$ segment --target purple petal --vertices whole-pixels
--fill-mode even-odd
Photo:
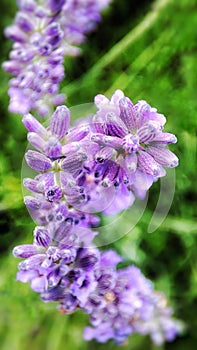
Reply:
[[[20,9],[25,11],[30,12],[34,11],[37,5],[35,1],[33,0],[17,0],[17,3]]]
[[[161,176],[161,166],[156,162],[152,156],[145,152],[141,151],[138,155],[138,159],[139,169],[146,173],[155,177],[157,177],[156,178]]]
[[[138,129],[138,133],[140,140],[140,142],[145,143],[153,141],[157,135],[161,130],[161,125],[156,122],[152,121],[148,121],[150,122],[143,124],[139,130]]]
[[[37,133],[39,136],[45,139],[48,135],[47,130],[43,127],[41,123],[39,123],[30,113],[25,115],[24,116],[22,120],[22,121],[28,131],[31,132]]]
[[[30,150],[26,152],[25,157],[27,163],[30,167],[39,172],[43,172],[48,170],[51,169],[52,165],[51,161],[44,155],[36,151],[35,151]]]
[[[27,37],[25,33],[16,25],[12,25],[12,26],[7,27],[4,32],[6,37],[12,40],[13,41],[15,41],[21,43],[25,43],[27,39]]]
[[[172,168],[178,166],[179,162],[178,158],[177,157],[174,153],[169,150],[162,147],[149,147],[148,146],[147,151],[155,160],[155,161],[164,166],[166,166]]]
[[[81,170],[83,164],[86,159],[87,161],[87,156],[85,153],[79,152],[72,155],[68,155],[63,161],[61,165],[61,168],[65,171],[70,172],[68,173],[73,173],[77,171]]]
[[[37,269],[35,268],[42,264],[45,259],[46,259],[46,255],[44,254],[37,254],[33,256],[32,256],[21,262],[20,262],[18,266],[19,270],[26,270]]]
[[[122,145],[124,149],[127,153],[137,152],[139,150],[140,146],[139,142],[139,138],[137,134],[128,134],[123,138],[122,143]]]
[[[177,141],[177,140],[176,136],[170,133],[162,133],[163,132],[156,134],[156,135],[153,141],[155,143],[166,145],[169,144],[178,142]]]
[[[29,132],[27,136],[28,141],[30,142],[32,146],[36,148],[37,150],[42,151],[44,150],[46,143],[37,133],[33,132]]]
[[[128,131],[125,125],[120,118],[119,118],[113,113],[108,113],[106,117],[106,122],[107,132],[109,136],[116,136],[121,138],[127,135]]]
[[[22,31],[26,32],[30,32],[34,29],[34,25],[29,16],[23,12],[18,12],[16,16],[16,18],[15,23],[19,26]]]
[[[148,189],[150,188],[153,183],[154,179],[155,178],[151,175],[149,175],[141,171],[137,168],[136,171],[131,174],[131,180],[130,178],[131,183],[131,187],[137,197],[141,199],[144,199]]]
[[[124,94],[122,90],[118,89],[113,93],[113,94],[110,101],[111,101],[112,104],[117,105],[118,105],[120,100],[124,97]]]
[[[10,95],[10,100],[9,111],[10,111],[14,113],[19,113],[24,114],[28,112],[31,107],[31,104],[29,100],[29,95],[26,93],[27,92],[16,87],[11,86],[8,91],[9,97]]]
[[[109,99],[104,96],[105,95],[99,94],[95,96],[94,101],[95,105],[99,108],[100,108],[105,105],[109,103]]]
[[[36,210],[40,209],[41,203],[38,199],[32,196],[25,196],[24,201],[25,204],[29,209]]]
[[[79,141],[86,137],[88,135],[90,131],[90,127],[87,125],[82,125],[78,127],[76,127],[74,128],[69,131],[67,135],[67,141],[70,142],[74,142]]]
[[[62,154],[67,156],[68,155],[71,153],[76,153],[80,148],[80,146],[78,142],[72,142],[74,143],[69,143],[65,145],[63,145],[62,150]]]
[[[134,152],[133,154],[126,155],[125,159],[125,163],[126,169],[130,170],[128,171],[130,172],[134,172],[136,170],[137,166],[137,156]]]
[[[19,271],[16,276],[16,280],[17,280],[23,283],[29,282],[34,278],[38,276],[38,272],[34,270],[29,270],[27,271]]]
[[[54,135],[61,139],[65,136],[68,130],[70,123],[70,113],[69,109],[65,106],[58,106],[52,116],[52,118],[50,124],[50,128],[52,135]]]
[[[107,161],[104,173],[102,177],[103,178],[102,185],[105,187],[107,187],[112,184],[112,183],[116,178],[118,176],[119,168],[120,168],[118,164],[110,160],[108,161]]]
[[[31,282],[31,286],[32,290],[34,290],[36,292],[40,293],[44,292],[47,288],[48,285],[47,280],[45,276],[41,276],[34,278]]]
[[[62,189],[58,186],[51,186],[53,187],[49,187],[46,192],[45,195],[48,201],[52,202],[55,201],[59,201],[62,197],[63,196]]]
[[[115,269],[117,264],[123,261],[123,258],[118,254],[115,251],[111,250],[107,250],[106,252],[102,253],[101,258],[101,259],[100,263],[103,268],[110,268],[108,267]]]
[[[108,160],[112,157],[113,153],[113,149],[110,147],[105,147],[103,148],[96,153],[95,157],[97,162],[102,163],[103,163],[104,160]]]
[[[52,136],[48,140],[46,144],[45,142],[45,146],[44,150],[47,156],[52,159],[54,158],[55,159],[61,156],[62,152],[62,146],[60,142],[59,142],[57,138]]]
[[[5,61],[7,62],[3,62],[2,67],[4,70],[8,72],[13,74],[14,75],[18,75],[21,71],[21,64],[17,61]]]
[[[120,185],[116,191],[115,195],[112,202],[111,198],[112,197],[108,198],[108,206],[102,211],[107,215],[113,215],[117,214],[126,209],[132,206],[133,202],[134,204],[135,197],[132,192],[127,190],[125,185]]]
[[[46,228],[41,226],[37,226],[34,230],[34,243],[42,247],[46,247],[45,248],[49,246],[51,242],[51,239],[48,232]]]
[[[98,259],[96,255],[92,253],[93,254],[86,255],[80,258],[78,262],[78,266],[84,270],[92,270],[95,264],[97,263]]]
[[[49,8],[52,12],[56,12],[60,10],[61,10],[61,9],[65,2],[65,0],[47,0],[47,4]]]
[[[40,190],[38,184],[39,186],[39,182],[34,179],[28,178],[24,178],[23,183],[24,187],[25,187],[29,190],[36,193],[42,193],[42,190]]]
[[[152,108],[146,101],[140,100],[135,106],[136,111],[138,118],[138,126],[139,128],[145,123],[149,121],[154,121],[160,125],[162,128],[165,123],[166,123],[166,119],[164,115],[157,113],[157,109],[156,108]]]
[[[57,22],[53,22],[51,23],[45,28],[44,33],[45,34],[48,36],[52,37],[58,35],[61,29],[60,25],[61,24]]]
[[[96,142],[97,142],[102,145],[107,146],[118,149],[121,149],[122,147],[122,141],[119,137],[109,136],[104,135],[97,133],[98,134],[93,134],[91,137],[91,141]]]
[[[120,116],[123,121],[129,130],[136,130],[137,126],[137,116],[135,108],[133,104],[129,98],[128,97],[124,97],[120,100],[119,104],[121,113]]]
[[[52,271],[47,277],[48,282],[48,286],[51,288],[55,287],[60,282],[61,276],[60,277],[59,272],[57,268],[56,270]]]
[[[65,220],[66,216],[67,218],[68,212],[68,208],[66,204],[64,203],[63,203],[59,205],[58,206],[56,210],[56,220],[60,222],[64,220]]]
[[[109,324],[105,325],[105,323],[103,323],[102,326],[101,326],[97,328],[85,327],[83,336],[85,340],[89,341],[93,339],[95,339],[100,342],[103,343],[107,342],[109,339],[114,338],[114,331],[112,327],[109,327]]]
[[[31,244],[26,244],[24,245],[16,246],[13,250],[13,255],[18,258],[28,258],[33,255],[38,254],[38,248],[35,246]]]

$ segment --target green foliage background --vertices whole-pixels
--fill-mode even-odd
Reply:
[[[160,188],[159,182],[150,190],[147,208],[141,219],[129,234],[111,245],[120,253],[125,256],[126,262],[138,265],[149,279],[153,280],[156,288],[165,292],[174,308],[176,316],[184,321],[187,326],[184,334],[173,342],[158,348],[169,350],[196,349],[197,339],[197,263],[196,246],[197,242],[196,167],[197,87],[197,0],[159,0],[155,1],[114,0],[109,8],[103,15],[103,20],[96,31],[90,35],[83,47],[83,56],[66,59],[65,66],[67,74],[61,88],[67,95],[67,104],[71,106],[93,101],[93,97],[98,93],[105,93],[109,96],[116,88],[120,88],[135,102],[139,99],[144,99],[168,117],[167,130],[177,134],[178,144],[170,148],[180,157],[180,165],[176,171],[176,187],[174,199],[168,216],[155,232],[147,233],[149,222],[156,205]],[[34,225],[25,208],[23,202],[20,177],[21,165],[26,145],[26,135],[20,116],[8,113],[8,100],[7,93],[8,75],[1,71],[0,97],[1,101],[0,136],[1,143],[0,154],[0,252],[1,265],[0,278],[0,349],[5,350],[60,350],[117,349],[116,345],[111,342],[107,344],[87,343],[82,340],[82,330],[88,318],[79,312],[71,316],[59,315],[54,304],[45,304],[40,301],[38,295],[30,290],[29,286],[14,281],[18,262],[13,258],[11,252],[15,245],[30,242]],[[1,0],[1,63],[7,58],[12,44],[3,37],[3,28],[12,22],[16,11],[16,4],[14,0]],[[132,336],[124,349],[129,350],[157,349],[147,337]],[[127,219],[122,220],[116,228],[117,232],[132,219],[132,209]]]

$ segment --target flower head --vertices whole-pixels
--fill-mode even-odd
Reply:
[[[9,61],[3,63],[3,68],[13,75],[8,92],[10,99],[10,103],[9,108],[11,112],[24,114],[34,109],[40,117],[49,115],[52,108],[62,103],[65,99],[64,95],[59,93],[59,84],[64,77],[64,71],[63,62],[65,56],[74,55],[78,55],[80,51],[77,45],[85,40],[85,35],[94,28],[96,23],[100,20],[100,11],[109,4],[110,0],[101,1],[99,0],[82,0],[78,1],[72,0],[59,0],[61,1],[47,0],[38,1],[30,0],[18,0],[19,10],[16,15],[14,24],[5,29],[5,35],[14,42],[12,50],[10,53]]]
[[[154,181],[165,175],[165,171],[163,167],[176,167],[178,164],[178,157],[165,147],[177,141],[176,137],[172,134],[163,132],[163,128],[166,121],[165,117],[157,112],[156,108],[152,108],[146,101],[139,101],[134,105],[128,97],[125,97],[121,90],[116,90],[109,101],[104,95],[97,95],[95,98],[95,103],[98,109],[97,113],[93,116],[91,128],[92,132],[91,136],[91,140],[99,145],[100,149],[95,156],[95,161],[98,165],[95,166],[97,177],[104,185],[113,185],[118,186],[121,184],[139,196],[143,196]]]
[[[101,258],[100,262],[97,288],[94,292],[94,294],[90,294],[86,307],[90,314],[90,322],[93,327],[86,327],[84,333],[84,338],[87,340],[95,339],[102,343],[112,339],[118,344],[123,344],[129,336],[135,333],[145,335],[149,334],[155,344],[160,345],[166,340],[172,341],[181,330],[181,326],[179,322],[172,318],[172,310],[167,305],[167,300],[163,294],[155,291],[151,282],[144,277],[139,269],[133,266],[123,269],[116,270],[116,266],[107,266]],[[107,252],[102,255],[109,254],[115,254],[112,252]]]

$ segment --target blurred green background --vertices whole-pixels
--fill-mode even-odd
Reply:
[[[197,260],[196,247],[197,243],[196,166],[197,91],[197,0],[159,0],[155,2],[146,0],[113,0],[109,9],[104,12],[102,21],[95,32],[90,34],[87,41],[83,45],[83,55],[77,58],[67,58],[65,64],[67,75],[60,88],[67,94],[67,105],[71,106],[93,101],[93,97],[98,93],[106,93],[108,97],[118,87],[135,102],[139,99],[145,99],[167,117],[166,131],[175,133],[179,143],[170,148],[180,157],[180,164],[176,171],[176,187],[172,206],[165,221],[152,233],[147,232],[151,217],[156,205],[161,183],[155,183],[150,191],[147,207],[142,217],[131,232],[111,245],[126,258],[126,263],[133,263],[140,267],[145,275],[153,281],[156,288],[166,293],[175,311],[175,315],[186,323],[187,327],[183,335],[172,342],[159,347],[153,346],[148,337],[132,336],[124,350],[164,349],[169,350],[196,349],[197,339]],[[1,261],[0,282],[0,349],[5,350],[59,350],[118,349],[113,343],[101,344],[94,342],[86,343],[82,338],[83,326],[87,324],[88,317],[79,312],[70,316],[61,315],[57,313],[55,304],[44,304],[28,286],[15,281],[18,261],[12,257],[11,251],[15,245],[30,242],[34,225],[24,206],[21,189],[21,165],[26,145],[26,135],[20,116],[8,113],[8,98],[7,93],[8,75],[0,71],[0,97],[1,101],[0,134],[1,145],[0,152],[0,257]],[[12,23],[16,9],[15,0],[1,0],[1,63],[7,58],[12,44],[3,37],[3,27]],[[117,231],[127,223],[125,217],[116,228]]]

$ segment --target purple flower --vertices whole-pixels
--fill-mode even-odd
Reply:
[[[37,226],[34,231],[34,241],[32,245],[28,244],[19,246],[14,248],[13,253],[15,257],[25,258],[25,260],[19,263],[19,271],[16,278],[22,282],[30,282],[33,290],[44,295],[46,301],[46,293],[50,292],[51,288],[55,288],[60,285],[62,289],[67,286],[66,291],[77,297],[79,288],[83,292],[86,283],[85,280],[89,280],[89,275],[97,262],[99,257],[99,253],[96,248],[79,248],[83,245],[92,245],[92,241],[95,235],[95,233],[88,228],[83,226],[79,227],[72,225],[65,220],[64,222],[60,222],[56,225]],[[57,300],[61,299],[61,292],[59,297],[57,293]],[[89,287],[92,292],[91,284],[89,281]],[[78,303],[80,303],[80,294],[79,296]],[[54,300],[54,297],[50,300]],[[76,276],[76,271],[78,271]]]
[[[61,311],[63,307],[68,312],[73,312],[76,308],[85,304],[90,293],[94,290],[96,283],[94,276],[94,267],[97,263],[99,259],[99,251],[95,248],[81,248],[80,245],[91,244],[95,234],[90,229],[83,227],[78,227],[72,226],[65,221],[59,224],[57,229],[52,225],[36,227],[34,231],[34,243],[31,245],[23,245],[14,248],[13,253],[15,257],[26,258],[25,260],[19,263],[19,271],[16,279],[24,283],[30,282],[32,288],[35,292],[40,293],[41,297],[44,301],[60,301]],[[72,305],[68,306],[68,296]]]
[[[63,196],[61,188],[57,186],[53,186],[49,188],[48,188],[45,195],[48,201],[52,202],[55,201],[59,201],[62,197]]]
[[[117,270],[117,264],[123,260],[118,254],[111,250],[106,251],[102,254],[91,244],[95,234],[89,229],[84,229],[84,234],[80,235],[82,227],[69,226],[64,220],[56,229],[51,225],[36,227],[34,231],[34,243],[15,247],[13,253],[15,257],[26,258],[19,265],[19,271],[16,278],[23,283],[30,282],[32,289],[39,294],[44,302],[59,301],[59,310],[63,313],[72,313],[79,307],[86,313],[90,315],[90,322],[93,327],[86,327],[84,333],[85,340],[90,340],[94,338],[100,342],[105,342],[111,338],[118,344],[123,343],[133,332],[145,335],[149,334],[155,344],[162,344],[165,340],[172,341],[181,330],[181,324],[172,318],[172,310],[168,307],[165,296],[161,293],[154,291],[152,283],[143,276],[139,269],[133,266]],[[82,247],[88,236],[89,248]]]
[[[112,339],[118,344],[124,343],[130,335],[136,333],[144,335],[149,334],[155,344],[160,345],[166,340],[172,341],[181,330],[181,326],[179,322],[172,318],[172,311],[167,305],[166,297],[161,293],[154,291],[152,283],[143,276],[139,269],[133,266],[124,269],[116,270],[116,266],[111,265],[106,265],[106,260],[101,258],[99,267],[97,267],[97,289],[89,296],[88,301],[84,308],[86,312],[90,313],[90,322],[93,327],[86,327],[84,333],[84,338],[87,340],[95,339],[102,343]],[[106,253],[109,257],[115,253],[110,251],[103,254],[103,257]]]
[[[28,208],[32,211],[40,209],[36,214],[32,214],[35,220],[41,223],[39,219],[37,220],[38,215],[47,223],[46,214],[51,218],[54,211],[59,211],[58,207],[62,208],[62,204],[65,203],[66,213],[67,215],[68,206],[73,207],[80,208],[81,204],[87,202],[88,198],[84,191],[84,188],[79,185],[76,177],[81,173],[84,162],[88,159],[83,147],[82,139],[87,135],[83,128],[77,132],[75,127],[73,131],[69,129],[70,117],[70,113],[67,107],[63,106],[58,106],[53,114],[49,127],[45,128],[30,114],[25,115],[22,120],[25,126],[29,131],[27,137],[30,142],[38,151],[33,150],[28,150],[25,155],[26,163],[33,169],[40,173],[33,179],[28,178],[24,179],[24,186],[31,192],[31,196],[25,197],[25,202]],[[47,214],[50,209],[51,213],[50,216]],[[75,138],[80,141],[76,143]]]
[[[181,330],[181,324],[172,318],[172,310],[168,307],[165,296],[161,293],[155,291],[151,282],[144,277],[138,268],[131,266],[127,268],[117,270],[117,264],[123,260],[112,249],[101,254],[94,246],[87,248],[79,248],[81,240],[78,235],[80,229],[72,231],[64,226],[64,232],[62,236],[62,228],[59,233],[45,227],[37,227],[34,231],[34,244],[15,247],[13,253],[17,257],[26,259],[19,263],[19,271],[16,278],[24,283],[30,282],[32,289],[40,294],[43,301],[59,301],[59,310],[64,313],[72,313],[79,307],[86,313],[90,314],[90,322],[93,327],[86,327],[84,333],[85,340],[90,340],[94,338],[100,342],[105,342],[111,338],[118,344],[123,343],[131,334],[136,333],[144,335],[149,334],[154,342],[158,345],[162,344],[165,340],[172,341]],[[92,241],[93,234],[89,232]],[[74,234],[75,238],[71,240]]]
[[[25,258],[18,266],[17,280],[24,283],[29,282],[33,290],[39,294],[44,302],[57,301],[59,312],[70,314],[79,308],[89,315],[91,327],[85,327],[84,338],[88,340],[94,339],[103,343],[112,338],[118,345],[124,343],[130,335],[136,333],[150,336],[155,344],[161,345],[165,340],[172,341],[181,330],[181,324],[172,318],[172,310],[168,306],[164,295],[155,291],[151,282],[144,277],[136,266],[120,269],[118,265],[124,259],[110,249],[102,253],[93,245],[93,239],[97,233],[91,228],[99,224],[99,218],[91,212],[117,213],[133,204],[135,194],[142,196],[157,178],[164,175],[163,166],[176,167],[176,156],[164,147],[169,143],[175,142],[175,136],[161,132],[166,119],[144,102],[140,102],[134,107],[128,98],[124,98],[122,91],[116,91],[110,101],[100,95],[94,98],[99,109],[91,122],[84,120],[73,128],[69,128],[71,114],[66,106],[58,106],[52,116],[49,126],[45,128],[30,114],[23,116],[23,122],[28,131],[28,140],[36,150],[27,150],[25,157],[28,166],[38,173],[33,179],[29,178],[24,179],[24,185],[31,193],[25,197],[25,203],[38,225],[33,232],[33,244],[20,245],[13,250],[14,257]],[[57,3],[51,1],[50,6],[55,12]]]
[[[80,149],[80,144],[76,144],[76,141],[78,141],[78,135],[74,127],[74,132],[76,135],[76,140],[73,134],[72,140],[70,140],[70,136],[73,132],[72,129],[69,129],[70,119],[70,113],[69,109],[65,106],[58,106],[55,111],[52,115],[49,127],[45,129],[31,114],[27,114],[22,118],[23,123],[27,129],[28,133],[27,137],[32,146],[38,150],[53,161],[59,158],[64,158],[69,157],[72,151],[72,155],[76,154]],[[87,133],[84,133],[81,137],[81,139],[86,136]]]
[[[100,11],[109,4],[110,0],[101,1],[99,0],[82,0],[78,1],[72,0],[62,0],[58,1],[50,0],[46,0],[39,4],[35,1],[20,0],[18,2],[19,10],[15,18],[14,24],[5,29],[5,35],[14,42],[12,50],[10,53],[9,61],[3,63],[3,68],[14,76],[10,81],[8,93],[10,97],[10,101],[9,110],[15,113],[25,114],[34,109],[40,117],[48,115],[53,107],[64,102],[64,95],[58,93],[60,83],[64,77],[64,69],[63,65],[64,57],[68,55],[78,55],[80,51],[76,46],[85,40],[85,35],[94,28],[96,23],[100,20]]]
[[[75,127],[69,129],[70,113],[67,107],[59,106],[53,114],[48,128],[46,129],[30,114],[24,115],[23,122],[28,130],[28,141],[40,152],[28,151],[26,157],[29,166],[44,174],[40,176],[35,190],[36,196],[40,200],[38,192],[43,193],[48,201],[65,199],[71,206],[86,212],[103,212],[107,214],[115,214],[131,206],[136,196],[143,198],[153,182],[166,173],[162,166],[172,167],[178,164],[177,156],[164,147],[168,144],[176,141],[175,136],[161,131],[165,121],[165,117],[159,114],[145,102],[140,102],[133,106],[131,101],[119,90],[114,93],[110,101],[101,95],[95,96],[95,102],[99,109],[91,121],[83,120]],[[47,193],[54,193],[53,188],[56,188],[54,196]]]
[[[121,191],[119,191],[118,196],[125,191],[125,195],[129,198],[129,192],[132,191],[135,195],[143,198],[147,191],[154,181],[166,174],[163,166],[170,167],[174,167],[178,165],[178,159],[166,146],[177,141],[174,135],[162,131],[166,120],[164,116],[158,113],[156,109],[151,107],[144,101],[139,101],[135,106],[127,96],[126,98],[121,90],[116,90],[109,101],[104,95],[97,95],[95,98],[95,103],[98,109],[97,113],[92,117],[90,139],[93,143],[98,145],[99,147],[92,157],[92,163],[91,172],[98,184],[107,187],[113,186],[117,187],[121,187]]]

